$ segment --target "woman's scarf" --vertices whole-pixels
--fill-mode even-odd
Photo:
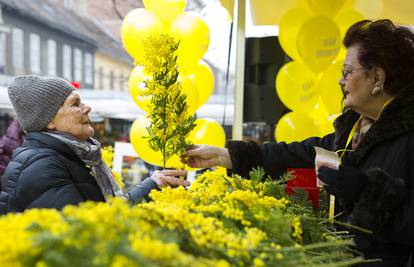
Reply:
[[[357,146],[361,143],[365,136],[368,131],[371,127],[374,122],[374,120],[364,116],[361,120],[356,132],[355,133],[352,140],[352,149],[355,150]]]
[[[114,196],[120,197],[124,195],[121,189],[118,184],[117,184],[111,171],[102,159],[101,144],[96,140],[92,138],[88,138],[86,141],[82,141],[76,138],[69,134],[63,132],[55,131],[49,131],[45,133],[59,140],[69,146],[72,150],[86,165],[91,167],[94,177],[103,194],[106,201],[111,197]]]

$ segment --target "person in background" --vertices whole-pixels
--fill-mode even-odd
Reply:
[[[338,170],[324,166],[319,168],[318,176],[326,185],[326,190],[337,197],[336,210],[340,220],[370,230],[372,234],[361,231],[353,231],[356,249],[368,259],[381,259],[381,262],[365,263],[360,266],[413,266],[414,232],[414,68],[414,35],[408,28],[396,26],[389,20],[370,21],[365,20],[356,23],[349,28],[343,40],[347,52],[341,78],[339,82],[343,90],[346,109],[334,122],[335,132],[322,138],[312,137],[301,142],[257,144],[238,141],[228,141],[226,149],[208,146],[196,146],[187,151],[187,159],[183,158],[190,167],[202,168],[221,165],[236,173],[246,177],[251,169],[261,165],[271,177],[278,177],[289,168],[315,168],[315,146],[339,153],[341,164]]]
[[[6,132],[0,140],[0,177],[2,176],[9,162],[11,157],[14,150],[22,144],[24,135],[24,132],[20,125],[16,119],[14,119],[7,129]],[[0,187],[1,185],[1,179],[0,181]]]
[[[125,195],[116,182],[110,170],[102,160],[100,143],[91,137],[94,132],[89,119],[90,107],[84,104],[73,86],[63,79],[52,77],[27,76],[17,76],[8,87],[8,93],[22,128],[27,132],[26,139],[21,147],[17,148],[3,176],[2,190],[0,194],[0,213],[21,212],[31,208],[52,208],[61,209],[67,205],[71,204],[75,205],[88,200],[93,201],[106,201],[111,197],[120,197],[128,199],[132,203],[136,203],[143,199],[148,199],[148,195],[152,189],[168,185],[174,186],[185,185],[189,183],[176,177],[184,175],[185,171],[173,170],[157,171]]]

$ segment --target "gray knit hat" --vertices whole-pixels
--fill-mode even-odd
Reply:
[[[42,77],[30,75],[25,75],[21,76],[17,76],[9,85],[8,90],[9,97],[12,103],[18,119],[23,129],[28,132],[44,130],[54,117],[67,98],[75,88],[68,82],[63,79],[55,77]]]

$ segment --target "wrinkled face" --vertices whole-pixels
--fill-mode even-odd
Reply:
[[[371,93],[374,86],[375,80],[371,70],[363,68],[360,64],[358,59],[359,45],[355,45],[348,48],[343,68],[343,76],[340,80],[339,83],[343,90],[345,95],[345,105],[348,107],[361,114],[361,110],[364,110],[368,106],[373,99]]]
[[[90,120],[88,115],[91,110],[91,108],[83,103],[81,101],[79,94],[76,92],[72,92],[68,97],[50,123],[47,128],[68,133],[79,139],[84,141],[93,135],[94,131],[90,123]]]

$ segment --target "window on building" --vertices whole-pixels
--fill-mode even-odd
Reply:
[[[99,85],[99,89],[102,89],[100,90],[104,89],[104,71],[102,66],[100,66],[99,69],[99,75],[98,73],[99,77],[98,80],[99,82],[98,81]]]
[[[80,49],[76,48],[74,50],[74,80],[79,82],[82,81],[83,63],[82,52]]]
[[[68,80],[71,81],[72,79],[72,48],[68,45],[63,45],[63,54],[62,67],[63,77]]]
[[[4,74],[6,70],[6,48],[6,34],[1,32],[0,33],[0,74]]]
[[[85,83],[90,84],[94,83],[93,82],[93,69],[92,54],[88,53],[85,53],[85,71],[84,75],[85,79]]]
[[[123,73],[121,72],[119,76],[119,86],[121,91],[125,91],[125,77]]]
[[[24,72],[24,33],[22,29],[18,28],[13,28],[12,31],[12,63],[15,75],[16,74],[23,74]]]
[[[52,76],[57,76],[57,67],[56,69],[57,63],[57,48],[56,41],[51,39],[48,39],[47,42],[47,75]]]
[[[115,78],[114,76],[114,72],[112,69],[110,72],[110,89],[113,90],[114,90],[114,82]]]
[[[29,38],[29,45],[30,51],[29,49],[30,55],[30,70],[32,74],[40,74],[41,72],[41,44],[40,37],[38,34],[30,33]]]

